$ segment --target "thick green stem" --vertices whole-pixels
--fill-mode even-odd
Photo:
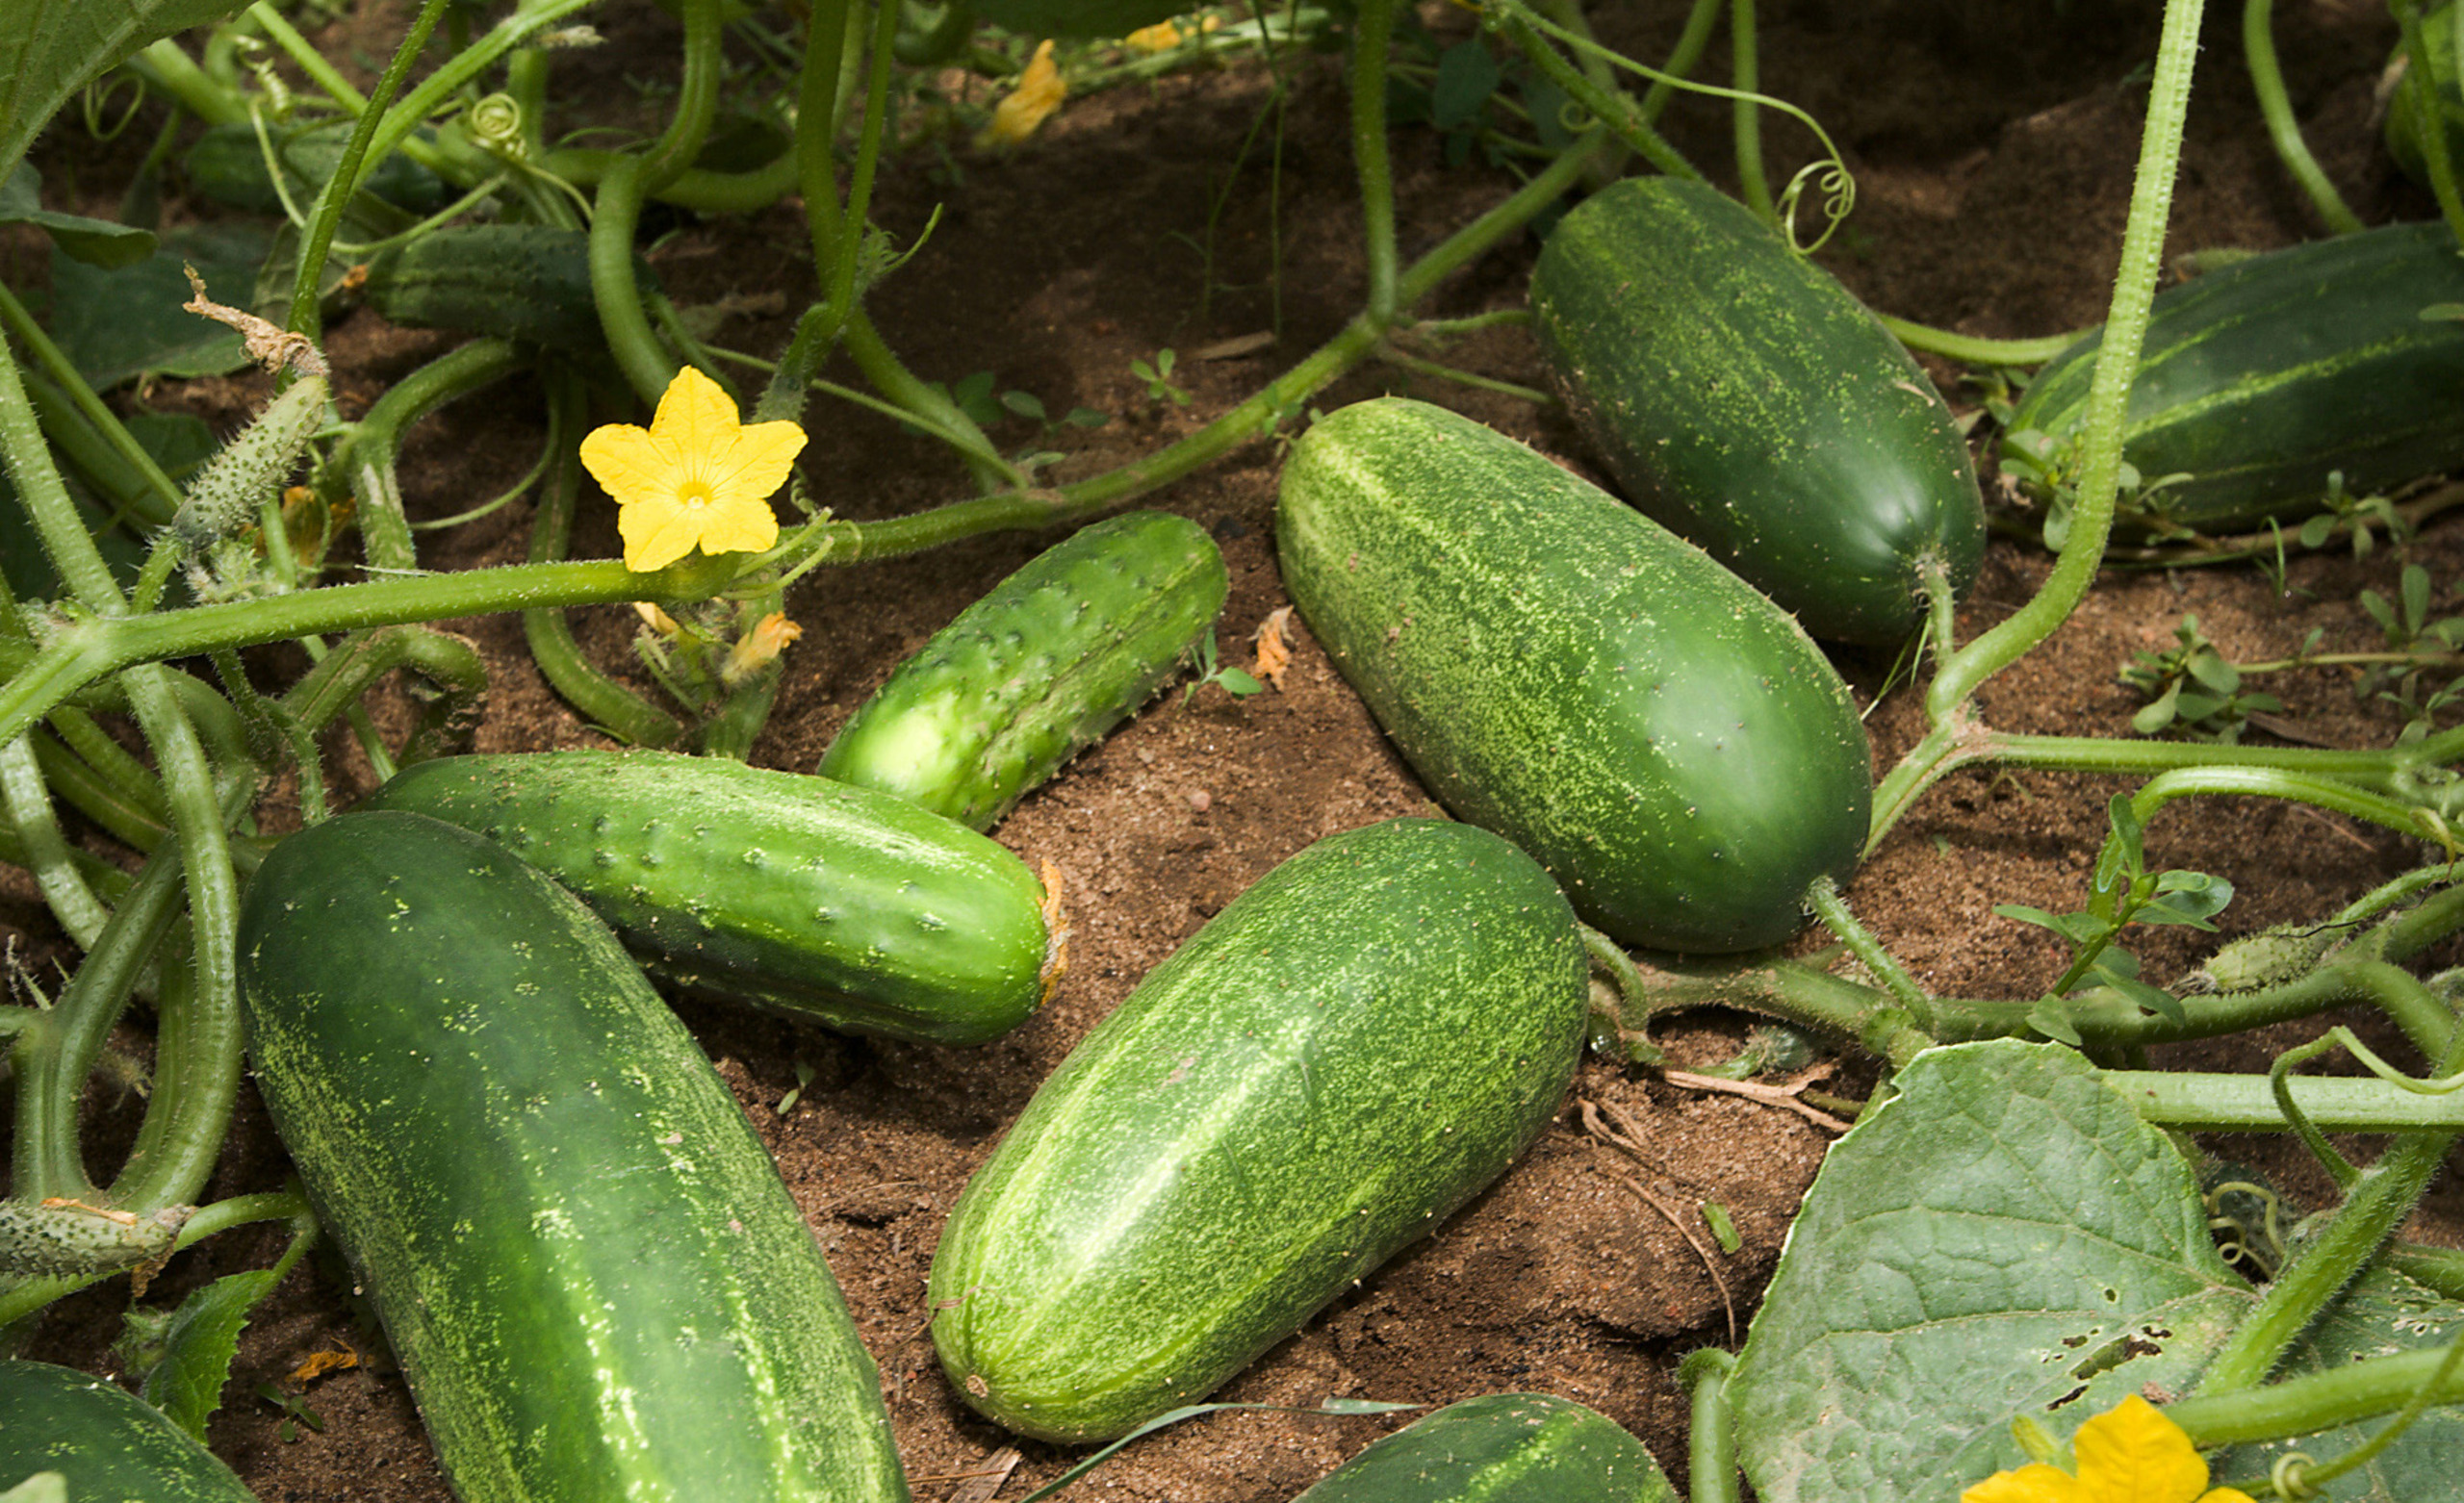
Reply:
[[[423,366],[390,387],[352,428],[326,468],[330,504],[346,486],[355,494],[365,562],[371,570],[405,572],[417,569],[416,544],[401,503],[397,463],[404,432],[439,407],[482,389],[521,368],[525,360],[511,341],[489,337],[468,341]]]
[[[1520,52],[1627,146],[1663,173],[1700,182],[1702,175],[1654,130],[1646,114],[1623,93],[1602,88],[1564,57],[1541,32],[1557,30],[1545,20],[1518,9],[1504,13],[1503,32]]]
[[[2083,471],[2070,532],[2043,586],[2027,604],[1978,637],[1945,662],[1927,691],[1928,720],[1940,725],[1970,699],[1980,684],[2034,649],[2066,621],[2092,583],[2111,528],[2120,471],[2122,420],[2145,335],[2181,148],[2203,0],[2168,0],[2113,302],[2092,382],[2082,438]]]
[[[1688,1354],[1679,1366],[1678,1378],[1690,1399],[1688,1473],[1690,1503],[1739,1503],[1738,1467],[1732,1419],[1724,1388],[1734,1370],[1735,1357],[1718,1348],[1705,1347]]]
[[[46,780],[30,737],[0,746],[0,808],[14,830],[24,861],[51,911],[72,942],[82,949],[91,949],[108,920],[109,910],[88,884],[58,824]]]
[[[678,371],[676,359],[655,335],[635,276],[633,242],[648,179],[644,160],[630,157],[611,166],[598,187],[589,235],[588,255],[594,302],[615,361],[637,395],[654,408]]]
[[[1363,247],[1368,279],[1367,316],[1390,321],[1396,312],[1398,266],[1393,181],[1386,129],[1387,63],[1391,45],[1395,0],[1361,0],[1353,29],[1353,47],[1350,70],[1351,141],[1363,217]]]
[[[2427,59],[2428,44],[2418,0],[2395,0],[2393,8],[2400,25],[2404,49],[2411,62],[2400,86],[2411,94],[2415,119],[2425,122],[2419,140],[2425,169],[2446,223],[2460,242],[2464,242],[2464,192],[2460,192],[2449,145],[2448,115]]]
[[[1674,81],[1687,76],[1707,47],[1720,14],[1720,0],[1694,0],[1687,20],[1661,71],[1663,77],[1654,79],[1640,104],[1642,117],[1646,123],[1656,123],[1678,87]]]
[[[2246,0],[2243,22],[2246,62],[2270,137],[2282,163],[2307,195],[2331,234],[2355,233],[2363,227],[2308,150],[2287,93],[2272,38],[2272,0]]]
[[[1932,1031],[1932,998],[1854,916],[1830,875],[1817,878],[1808,889],[1807,900],[1814,913],[1866,968],[1879,980],[1909,1015],[1914,1027]]]
[[[160,503],[159,507],[137,507],[149,522],[165,525],[181,503],[183,494],[97,395],[73,364],[5,285],[0,285],[0,323],[35,359],[74,412],[134,479]],[[39,419],[45,392],[28,381],[28,395],[36,403]]]
[[[1963,335],[1878,313],[1875,318],[1892,334],[1911,348],[1979,367],[1996,368],[2039,366],[2058,356],[2090,331],[2079,331],[2033,339],[2000,340]]]
[[[678,94],[668,128],[644,157],[642,191],[649,192],[668,185],[689,168],[706,140],[715,115],[722,72],[720,0],[680,0],[683,24],[682,64]]]
[[[1764,169],[1759,128],[1759,103],[1750,96],[1759,93],[1755,0],[1733,0],[1732,14],[1732,140],[1742,202],[1767,223],[1777,224],[1777,215]]]

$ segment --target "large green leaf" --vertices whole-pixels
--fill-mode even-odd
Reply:
[[[156,39],[236,13],[246,0],[8,0],[6,25],[0,25],[0,179],[5,179],[23,156],[36,136],[61,105],[98,75]]]
[[[38,173],[31,164],[21,162],[0,184],[0,223],[28,222],[44,230],[64,252],[80,261],[109,268],[133,264],[152,254],[158,244],[154,234],[141,228],[86,217],[44,210],[40,205]]]
[[[222,374],[248,363],[239,334],[225,326],[183,310],[192,293],[182,266],[192,265],[205,279],[210,293],[227,303],[247,304],[271,241],[263,227],[248,221],[192,226],[168,233],[152,258],[109,271],[56,255],[53,259],[51,334],[88,382],[100,391],[141,374],[190,376]]]
[[[2059,1437],[2148,1384],[2182,1392],[2255,1300],[2215,1250],[2192,1170],[2165,1134],[2147,1126],[2080,1056],[2060,1047],[1998,1041],[1928,1051],[1899,1074],[1900,1092],[1837,1143],[1807,1198],[1731,1384],[1742,1464],[1763,1503],[1886,1503],[1952,1497],[1995,1470],[2025,1464],[2008,1429],[2015,1414],[2032,1414]]]

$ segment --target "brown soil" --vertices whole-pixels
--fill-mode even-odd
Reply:
[[[823,1242],[879,1363],[917,1497],[947,1499],[1009,1439],[958,1402],[924,1338],[923,1285],[943,1213],[1039,1082],[1143,973],[1260,874],[1322,835],[1433,805],[1303,630],[1282,693],[1168,695],[1019,807],[998,838],[1068,873],[1076,934],[1065,992],[1011,1038],[973,1052],[852,1041],[706,1005],[682,1005]],[[1262,162],[1229,167],[1268,89],[1256,70],[1214,71],[1077,101],[1011,157],[916,155],[886,174],[878,217],[908,242],[938,203],[942,222],[871,307],[913,369],[948,380],[986,369],[1059,412],[1078,404],[1117,416],[1100,431],[1063,430],[1061,479],[1091,474],[1193,429],[1339,327],[1363,288],[1340,77],[1320,59],[1299,67],[1282,148],[1279,211]],[[1551,1389],[1607,1412],[1681,1473],[1686,1411],[1672,1375],[1688,1349],[1734,1342],[1828,1139],[1801,1117],[1731,1096],[1696,1094],[1593,1060],[1554,1129],[1496,1187],[1234,1380],[1220,1398],[1305,1406],[1338,1395],[1435,1404],[1497,1388]],[[1980,335],[2040,336],[2100,318],[2119,235],[2159,6],[2129,1],[1779,0],[1765,6],[1763,85],[1820,117],[1858,172],[1860,210],[1823,260],[1877,308]],[[1935,789],[1854,882],[1850,900],[1927,985],[1964,995],[2029,996],[2057,974],[2052,937],[1990,914],[1995,903],[2078,907],[2114,786],[2091,777],[1977,772]],[[2068,628],[1982,695],[1989,721],[2014,729],[2124,735],[2137,701],[2114,676],[2132,650],[2163,647],[2187,610],[2235,657],[2290,652],[2314,624],[2356,646],[2374,634],[2350,601],[2363,586],[2392,594],[2399,558],[2297,560],[2283,596],[2249,570],[2110,575]],[[266,1499],[408,1502],[448,1497],[399,1374],[378,1362],[303,1385],[323,1429],[285,1439],[276,1409],[252,1395],[323,1347],[376,1348],[329,1271],[296,1272],[249,1329],[212,1442]],[[808,770],[837,726],[906,652],[1049,539],[1015,535],[812,575],[789,601],[804,631],[756,762]],[[2152,859],[2230,878],[2229,933],[2326,911],[2414,858],[2394,836],[2298,807],[2224,802],[2169,814],[2151,834]],[[1080,1486],[1090,1497],[1245,1503],[1289,1497],[1398,1420],[1236,1413],[1147,1439]],[[2427,216],[2375,143],[2374,90],[2392,29],[2376,0],[2279,3],[2279,45],[2312,145],[2366,219]],[[2212,16],[2170,248],[2280,245],[2316,232],[2262,136],[2229,14]],[[1270,541],[1278,449],[1267,441],[1149,498],[1212,529],[1234,578],[1220,636],[1234,657],[1282,596]],[[450,515],[518,477],[539,444],[537,393],[524,383],[436,417],[415,437],[403,471],[415,517]],[[872,417],[821,402],[809,413],[814,493],[848,516],[894,515],[965,494],[954,465]],[[688,224],[654,256],[680,301],[775,292],[800,309],[813,287],[799,214],[785,206],[745,220]],[[465,622],[494,668],[481,751],[589,744],[595,737],[543,684],[510,621]],[[1506,191],[1498,173],[1446,166],[1435,137],[1406,131],[1396,140],[1404,254],[1414,254]],[[1373,366],[1317,397],[1321,409],[1391,390],[1445,401],[1579,465],[1582,446],[1558,414]],[[1271,352],[1178,368],[1189,407],[1150,402],[1131,360],[1270,329],[1274,239],[1280,237],[1283,328]],[[115,1283],[59,1305],[33,1353],[106,1370],[128,1286]],[[2342,744],[2383,743],[2399,726],[2324,675],[2278,686],[2294,724]],[[441,345],[355,316],[332,331],[345,391],[371,394]],[[1841,660],[1864,701],[1879,766],[1914,739],[1918,709],[1878,656]],[[1534,245],[1507,244],[1439,292],[1428,311],[1450,316],[1518,304]],[[2000,541],[1961,620],[1969,636],[2026,598],[2046,570],[2040,548]],[[673,30],[649,8],[600,16],[615,43],[587,65],[603,78],[667,67]],[[440,568],[516,559],[526,537],[527,503],[424,543]],[[251,1095],[213,1194],[274,1187],[285,1162]],[[1698,1252],[1635,1188],[1675,1206],[1724,1204],[1745,1244],[1718,1261],[1732,1312]],[[149,1303],[272,1256],[273,1235],[228,1236],[174,1263]],[[1599,17],[1607,40],[1640,57],[1664,54],[1684,8],[1637,0]],[[1508,328],[1456,347],[1454,364],[1529,385],[1545,380],[1527,335]],[[1678,1062],[1705,1066],[1735,1053],[1744,1021],[1702,1014],[1663,1029]],[[1727,161],[1725,106],[1679,104],[1671,137],[1716,174]],[[576,613],[584,647],[612,670],[629,663],[630,613]],[[1585,1134],[1576,1101],[1618,1108],[1639,1127],[1639,1157]],[[1067,1465],[1072,1453],[1032,1442],[1000,1495],[1014,1498]],[[2453,528],[2434,528],[2412,548],[2448,594],[2464,550]],[[44,941],[39,904],[21,884],[0,899],[0,929]],[[233,420],[244,383],[156,394]],[[2186,934],[2144,946],[2156,980],[2177,976],[2194,953]],[[2269,1143],[2235,1144],[2314,1195],[2323,1188]],[[338,739],[331,775],[344,794],[365,790],[365,765]],[[2265,1059],[2272,1035],[2194,1057],[2237,1068]],[[775,348],[784,318],[731,326],[738,347]],[[588,516],[576,550],[613,552],[612,521]],[[1197,250],[1220,192],[1210,296]],[[1806,150],[1796,127],[1772,128],[1774,166]],[[1424,5],[1429,26],[1468,34],[1467,12]],[[1828,1085],[1859,1095],[1870,1072],[1849,1060]],[[782,1115],[801,1064],[812,1083]]]

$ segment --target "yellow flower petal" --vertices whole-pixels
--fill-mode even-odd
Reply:
[[[1008,146],[1023,142],[1059,108],[1066,94],[1066,85],[1053,60],[1054,42],[1048,38],[1040,43],[1014,88],[996,107],[992,122],[978,138],[978,145]]]
[[[740,428],[740,418],[735,404],[716,382],[693,366],[680,368],[660,400],[651,432],[680,454],[701,456],[724,453],[735,441]]]
[[[580,450],[585,465],[617,503],[627,567],[638,573],[661,569],[700,549],[708,554],[763,550],[775,545],[780,527],[767,499],[784,482],[807,437],[791,420],[745,425],[726,391],[700,370],[686,367],[673,379],[648,430],[627,424],[604,425],[584,438]]]
[[[632,572],[649,572],[661,569],[691,553],[700,541],[700,522],[689,508],[671,498],[646,499],[619,510],[619,531],[625,545],[625,564]]]
[[[800,426],[792,421],[772,421],[742,428],[706,473],[716,504],[729,507],[754,502],[768,512],[767,501],[786,480],[807,438]]]
[[[1169,19],[1135,30],[1122,38],[1124,45],[1134,52],[1145,55],[1159,54],[1178,45],[1184,38],[1175,23]]]
[[[2075,1477],[2055,1467],[2040,1464],[2032,1464],[2015,1471],[2002,1471],[1964,1490],[1960,1503],[2097,1503]]]
[[[2113,1409],[2083,1423],[2073,1439],[2080,1482],[2096,1503],[2194,1503],[2206,1490],[2210,1471],[2180,1427],[2142,1397],[2133,1394]]]
[[[673,490],[676,457],[646,429],[630,424],[609,424],[595,429],[584,438],[579,448],[580,459],[595,480],[622,506]]]

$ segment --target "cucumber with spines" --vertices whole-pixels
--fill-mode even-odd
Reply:
[[[811,1232],[724,1082],[607,929],[569,893],[492,841],[422,815],[384,811],[342,814],[282,840],[251,881],[238,923],[240,982],[258,1090],[318,1211],[376,1308],[455,1493],[467,1503],[759,1499],[766,1503],[908,1503],[877,1373]]]
[[[543,224],[490,223],[431,230],[381,251],[368,263],[362,291],[369,305],[390,321],[416,328],[442,328],[532,343],[574,355],[604,355],[607,347],[591,285],[587,233]],[[635,256],[635,277],[646,292],[658,286],[648,265]]]
[[[1023,797],[1142,705],[1189,655],[1221,610],[1230,583],[1220,553],[1203,528],[1178,515],[1135,512],[1088,527],[1033,559],[966,609],[898,668],[838,732],[818,765],[820,775],[899,795],[979,830],[989,828]]]
[[[1488,1185],[1540,1134],[1559,1106],[1578,1059],[1589,1002],[1584,950],[1565,897],[1532,860],[1493,833],[1453,822],[1403,818],[1322,839],[1266,874],[1150,974],[1048,1077],[954,1208],[934,1259],[928,1296],[941,1365],[968,1403],[1014,1431],[1069,1442],[1108,1439],[1204,1395]]]
[[[1778,944],[1799,930],[1810,882],[1851,871],[1867,832],[1871,759],[1859,713],[1839,676],[1795,621],[1689,543],[1529,448],[1458,415],[1423,403],[1381,397],[1325,415],[1292,449],[1282,478],[1277,546],[1287,586],[1312,630],[1422,779],[1456,815],[1504,833],[1548,868],[1589,922],[1627,943],[1678,952],[1723,953]]]
[[[951,1045],[987,1042],[1019,1024],[1039,1006],[1062,969],[1059,919],[1041,884],[1017,856],[982,835],[898,798],[815,777],[667,752],[575,751],[431,759],[402,770],[361,806],[422,813],[489,835],[576,892],[611,925],[653,972],[680,985],[736,998],[835,1030]]]
[[[1292,1503],[1678,1503],[1678,1494],[1646,1446],[1614,1421],[1578,1402],[1547,1393],[1510,1392],[1473,1397],[1448,1406],[1373,1443],[1295,1499]]]

